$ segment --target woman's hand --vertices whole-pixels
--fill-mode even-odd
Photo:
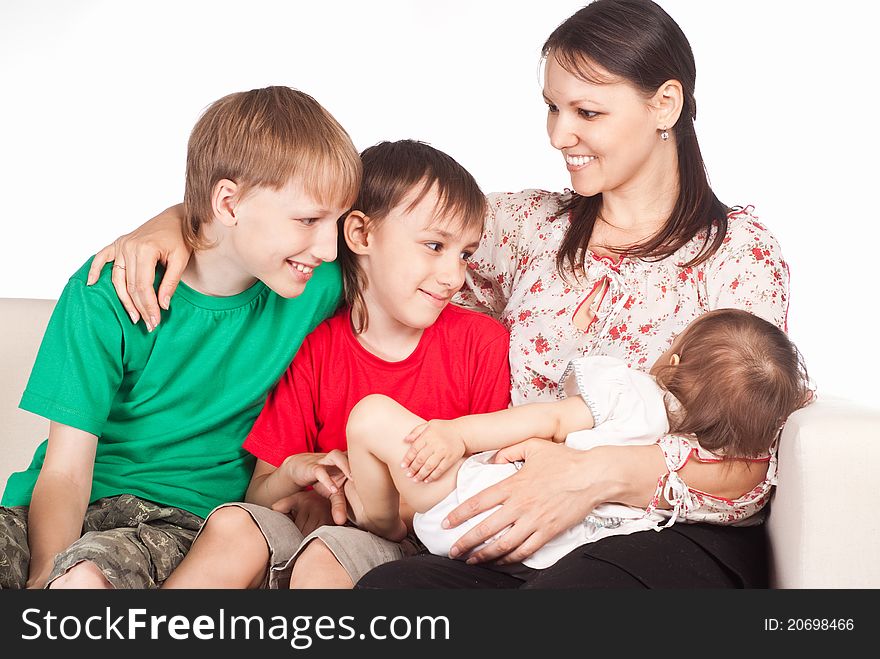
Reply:
[[[501,507],[460,538],[451,549],[450,556],[462,556],[507,528],[504,533],[468,558],[467,562],[472,564],[497,559],[498,565],[522,561],[564,530],[580,522],[600,503],[610,500],[614,490],[606,478],[608,463],[596,449],[581,451],[543,440],[533,439],[501,450],[495,455],[494,462],[525,461],[522,467],[516,474],[467,499],[447,516],[444,526],[454,527],[473,516],[497,506]]]
[[[115,261],[111,279],[121,302],[134,323],[143,318],[148,330],[152,331],[160,321],[160,306],[166,310],[189,260],[192,251],[183,238],[181,227],[183,220],[183,206],[180,204],[169,208],[129,234],[121,236],[98,252],[94,258],[89,271],[87,282],[90,286],[97,281],[106,262]],[[158,298],[154,290],[156,265],[160,262],[165,265],[165,272],[159,287]]]

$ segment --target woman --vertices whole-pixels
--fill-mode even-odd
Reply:
[[[559,25],[544,45],[544,95],[548,108],[547,128],[551,144],[564,155],[574,193],[554,194],[534,190],[490,197],[490,217],[461,302],[499,316],[510,329],[513,404],[555,398],[557,382],[570,359],[586,354],[612,355],[646,371],[691,319],[713,308],[743,307],[785,329],[788,273],[774,237],[746,211],[732,212],[710,190],[695,133],[695,67],[692,51],[681,29],[659,6],[647,0],[596,0]],[[447,518],[451,526],[502,503],[502,507],[457,542],[451,553],[462,556],[508,526],[509,530],[465,562],[425,554],[376,567],[359,582],[358,588],[407,587],[763,587],[767,584],[764,527],[737,528],[683,523],[662,534],[647,532],[609,538],[575,550],[548,569],[509,574],[502,566],[524,559],[565,528],[584,519],[597,504],[610,501],[646,506],[664,469],[657,448],[609,447],[580,453],[559,444],[535,441],[502,452],[505,460],[526,460],[517,474],[465,502]],[[734,462],[731,471],[693,461],[680,473],[693,487],[732,499],[750,490],[763,475]]]
[[[747,211],[733,211],[718,200],[708,184],[693,125],[695,66],[689,43],[677,24],[657,5],[647,0],[597,0],[568,18],[545,42],[544,96],[548,106],[547,126],[551,144],[563,154],[574,191],[560,194],[534,190],[490,196],[487,227],[459,303],[499,316],[510,330],[513,404],[554,398],[560,376],[570,359],[587,354],[608,354],[645,371],[670,345],[674,336],[698,315],[713,308],[744,308],[785,329],[789,275],[774,237]],[[500,452],[501,459],[526,461],[516,475],[467,500],[447,518],[451,526],[500,504],[504,504],[457,542],[451,553],[461,556],[507,529],[464,561],[428,555],[407,558],[375,568],[357,583],[359,588],[418,587],[554,588],[559,587],[766,587],[766,537],[762,526],[740,527],[680,524],[664,532],[611,537],[578,549],[545,570],[513,570],[504,566],[519,562],[563,530],[583,520],[601,502],[647,507],[665,470],[662,453],[655,447],[601,447],[583,452],[547,442],[527,442]],[[158,291],[164,307],[187,255],[178,238],[175,213],[170,214],[98,255],[97,261],[119,253],[129,270],[113,269],[120,285],[127,274],[136,306],[154,326],[159,314],[151,286],[153,265],[158,258],[166,262],[168,275]],[[692,460],[678,473],[690,486],[718,496],[734,499],[760,482],[764,473],[734,461],[721,466]]]

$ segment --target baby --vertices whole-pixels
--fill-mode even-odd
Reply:
[[[432,553],[443,556],[462,535],[495,510],[489,510],[452,529],[442,529],[441,521],[465,499],[515,473],[519,463],[494,463],[495,450],[532,438],[551,440],[581,450],[609,444],[657,444],[663,452],[668,472],[659,479],[655,495],[647,509],[608,503],[599,506],[581,523],[563,532],[522,562],[530,568],[546,568],[578,546],[609,536],[667,527],[677,520],[728,524],[746,521],[764,507],[775,483],[777,441],[787,416],[810,401],[812,394],[801,355],[783,331],[759,317],[738,309],[721,309],[705,313],[691,322],[647,373],[630,368],[616,357],[588,356],[573,360],[562,377],[559,401],[527,404],[489,413],[426,422],[386,397],[368,396],[355,407],[348,421],[348,443],[352,480],[345,485],[356,522],[381,536],[400,525],[395,513],[398,492],[415,508],[414,531]],[[744,458],[767,469],[760,484],[734,501],[688,488],[677,473],[691,457],[701,462]]]

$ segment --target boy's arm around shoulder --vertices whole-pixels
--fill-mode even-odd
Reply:
[[[51,422],[45,458],[33,491],[28,517],[29,542],[31,554],[30,570],[27,584],[28,588],[40,588],[44,586],[52,568],[55,555],[64,550],[81,536],[84,517],[90,498],[95,457],[98,439],[95,435],[57,422]]]

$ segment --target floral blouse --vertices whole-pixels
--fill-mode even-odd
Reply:
[[[786,330],[789,273],[776,239],[748,208],[730,213],[727,233],[718,252],[695,267],[682,267],[699,253],[707,237],[704,230],[668,258],[653,262],[624,256],[612,258],[588,252],[585,267],[577,279],[569,272],[564,279],[557,270],[556,258],[570,218],[557,212],[570,193],[527,190],[516,193],[495,193],[488,196],[489,211],[481,244],[469,263],[465,286],[454,301],[462,306],[489,313],[503,322],[511,333],[510,358],[513,404],[556,399],[559,380],[570,360],[587,355],[606,355],[620,358],[630,366],[645,371],[668,349],[674,337],[699,315],[711,309],[735,307],[749,311]],[[574,322],[580,308],[587,301],[595,314],[587,326]]]
[[[772,489],[777,483],[777,440],[770,448],[768,455],[748,460],[754,463],[767,463],[767,473],[764,479],[751,490],[735,499],[729,499],[713,495],[688,487],[678,473],[691,458],[701,462],[718,462],[723,459],[702,448],[695,438],[668,434],[660,438],[657,442],[663,452],[668,473],[659,478],[654,495],[646,512],[646,517],[668,518],[662,527],[658,525],[657,530],[671,525],[678,519],[690,522],[705,522],[746,526],[758,523],[764,518],[758,515],[770,499]],[[673,505],[671,511],[660,509],[661,497]]]

